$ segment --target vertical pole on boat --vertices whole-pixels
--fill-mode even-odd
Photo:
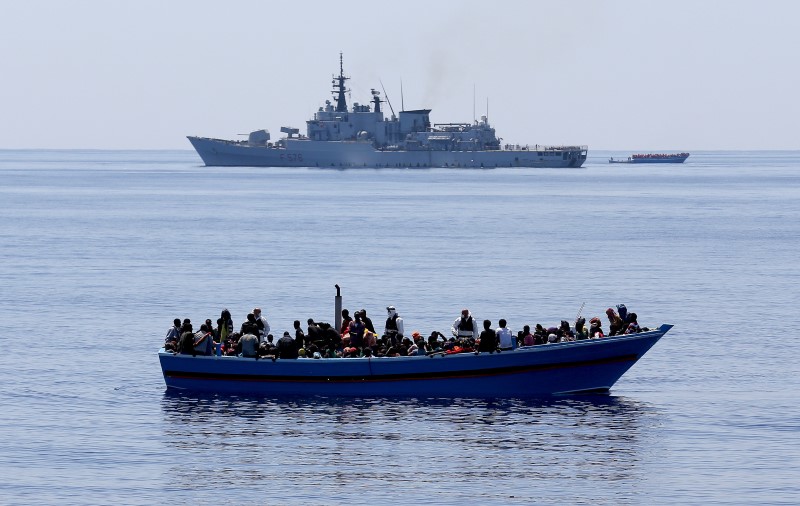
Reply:
[[[334,315],[335,328],[337,332],[341,332],[342,314],[342,298],[339,285],[335,284],[336,291],[335,302],[335,317]]]

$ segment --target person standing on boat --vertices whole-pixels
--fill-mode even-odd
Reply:
[[[350,324],[353,320],[349,313],[349,309],[345,309],[341,310],[342,320],[339,334],[342,336],[347,333]]]
[[[216,334],[217,341],[221,343],[225,343],[229,338],[233,334],[234,326],[232,319],[231,314],[228,309],[223,309],[221,313],[221,317],[217,321],[218,326]]]
[[[361,319],[365,326],[367,330],[368,330],[373,333],[376,333],[372,320],[367,316],[366,310],[362,308],[359,312],[361,315]]]
[[[403,319],[397,314],[395,306],[388,306],[387,309],[388,316],[386,321],[384,333],[384,338],[393,345],[398,344],[402,338],[404,333],[404,326]]]
[[[452,335],[457,338],[469,338],[478,339],[478,330],[477,323],[470,313],[468,309],[463,309],[459,318],[457,318],[451,328]]]
[[[257,307],[253,309],[253,313],[255,318],[258,329],[258,334],[259,340],[262,344],[265,338],[270,332],[270,326],[266,318],[262,316],[262,312],[260,308]]]
[[[259,330],[256,321],[254,313],[249,313],[245,322],[241,326],[240,330],[240,334],[252,334],[258,337],[259,335]]]
[[[294,320],[293,324],[295,331],[295,342],[298,349],[304,348],[311,343],[306,343],[306,337],[303,331],[299,320]]]
[[[364,335],[366,328],[361,319],[361,314],[358,310],[355,314],[355,319],[350,323],[348,331],[350,338],[351,346],[359,349],[363,347],[364,343]]]

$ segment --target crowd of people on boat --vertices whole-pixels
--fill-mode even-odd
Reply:
[[[481,323],[465,308],[451,326],[449,338],[435,330],[426,338],[417,329],[406,335],[403,320],[394,306],[386,307],[387,316],[382,332],[378,332],[364,309],[358,310],[351,316],[348,309],[342,309],[340,331],[327,322],[316,322],[310,317],[304,330],[299,320],[295,320],[293,332],[285,331],[277,340],[272,333],[270,325],[259,307],[253,308],[237,331],[229,311],[224,309],[214,325],[211,319],[206,319],[196,332],[190,319],[175,318],[166,335],[164,349],[175,353],[197,355],[220,355],[275,359],[376,357],[392,357],[472,352],[477,353],[493,353],[528,347],[638,333],[649,329],[640,327],[635,313],[628,311],[623,303],[607,309],[608,333],[604,329],[600,317],[592,317],[587,328],[585,317],[578,316],[573,325],[563,319],[558,326],[545,327],[537,323],[532,329],[528,324],[516,333],[512,332],[505,319],[500,319],[495,329],[489,319]]]
[[[677,154],[636,154],[632,155],[632,158],[637,159],[655,159],[672,158],[676,158],[680,157],[685,158],[689,156],[689,153],[681,153]]]

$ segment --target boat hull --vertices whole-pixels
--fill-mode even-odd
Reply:
[[[159,357],[166,385],[169,389],[274,396],[348,396],[368,397],[391,396],[436,397],[532,397],[593,392],[607,392],[626,371],[654,345],[672,326],[663,324],[659,329],[644,333],[600,339],[543,345],[498,353],[467,353],[448,355],[382,358],[270,360],[233,357],[216,357],[177,355],[160,350]]]
[[[206,166],[304,167],[351,168],[430,168],[434,167],[479,168],[521,167],[558,168],[580,168],[586,160],[587,150],[578,148],[559,151],[511,150],[463,151],[428,150],[377,150],[369,142],[345,141],[315,141],[304,139],[286,139],[284,147],[253,146],[248,143],[189,136],[189,140]]]
[[[688,156],[675,157],[653,158],[633,158],[622,160],[609,159],[609,163],[614,164],[679,164],[684,162],[689,157]]]

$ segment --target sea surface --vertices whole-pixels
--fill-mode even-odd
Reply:
[[[331,504],[800,504],[800,346],[797,318],[800,307],[800,152],[696,152],[682,165],[608,165],[607,157],[627,157],[631,152],[593,152],[582,169],[405,169],[355,170],[203,167],[193,151],[0,151],[0,428],[0,504],[265,504],[288,505]],[[507,319],[511,328],[573,320],[584,302],[583,316],[602,316],[606,308],[624,302],[645,326],[676,325],[607,395],[530,400],[265,398],[167,393],[156,354],[174,317],[213,321],[228,307],[237,326],[254,306],[261,306],[276,335],[290,329],[294,319],[333,321],[335,284],[340,284],[347,309],[364,309],[380,325],[387,305],[395,305],[409,330],[445,332],[464,306],[480,319]]]

